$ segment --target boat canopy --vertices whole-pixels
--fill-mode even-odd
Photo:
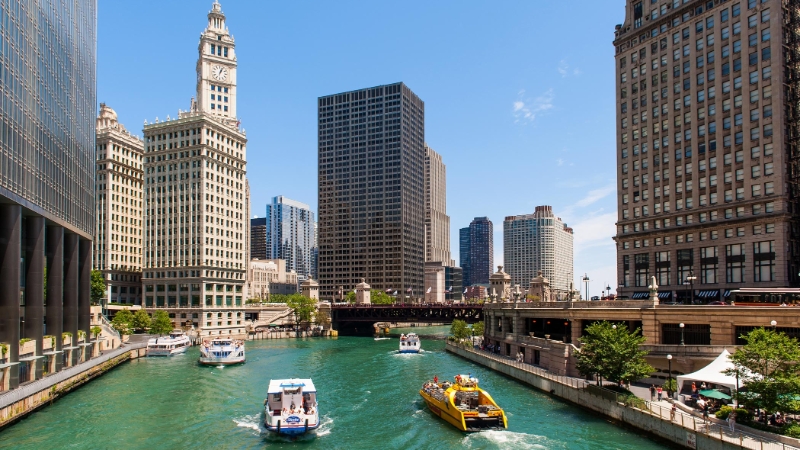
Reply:
[[[285,388],[303,388],[303,392],[309,393],[316,392],[315,387],[311,379],[279,379],[277,380],[271,380],[268,389],[268,394],[274,394],[283,393]]]

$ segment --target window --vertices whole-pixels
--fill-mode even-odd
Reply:
[[[648,275],[649,273],[649,253],[643,253],[634,255],[635,260],[635,264],[634,268],[635,272],[635,287],[645,287],[649,285]]]
[[[764,166],[764,175],[772,175],[774,172],[774,167],[773,163],[765,163]]]
[[[743,283],[745,276],[744,272],[745,256],[745,244],[734,244],[726,246],[726,283]],[[726,230],[726,238],[727,234],[728,230]]]
[[[677,250],[677,264],[678,276],[677,283],[683,283],[690,274],[692,269],[693,263],[693,249],[684,249],[682,250]]]
[[[768,182],[764,184],[764,194],[766,195],[770,195],[774,194],[774,182]]]
[[[700,249],[701,257],[701,267],[700,280],[701,284],[716,284],[717,280],[718,260],[717,247],[704,247]]]
[[[767,241],[757,242],[753,244],[754,274],[754,282],[766,282],[775,280],[775,261],[774,240],[772,241]]]
[[[755,179],[760,177],[761,173],[761,167],[757,165],[755,165],[751,167],[751,178]]]

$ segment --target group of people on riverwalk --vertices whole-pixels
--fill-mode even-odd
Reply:
[[[658,385],[660,386],[651,385],[650,389],[651,401],[652,401],[656,400],[656,394],[657,396],[658,401],[662,401],[663,394],[663,390],[662,386]]]

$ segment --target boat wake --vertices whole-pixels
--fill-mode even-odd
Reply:
[[[249,415],[239,419],[234,418],[233,421],[237,426],[237,427],[248,428],[260,433],[264,431],[261,426],[261,419],[260,415]]]
[[[331,418],[323,416],[320,421],[320,425],[318,429],[317,429],[315,433],[317,437],[321,437],[327,435],[331,433],[332,429],[333,420]]]
[[[384,337],[380,337],[382,338],[374,338],[375,341],[390,340],[393,338]]]
[[[462,439],[462,444],[467,448],[482,449],[491,447],[502,448],[527,449],[546,449],[547,447],[541,443],[547,438],[530,434],[513,432],[502,430],[488,430],[478,433],[472,433]]]

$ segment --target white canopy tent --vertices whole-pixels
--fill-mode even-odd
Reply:
[[[739,385],[737,388],[737,380],[735,376],[726,375],[722,372],[728,369],[735,367],[729,358],[730,354],[727,350],[723,350],[719,356],[709,364],[698,371],[676,377],[679,391],[682,390],[684,381],[690,381],[694,380],[728,387],[733,391],[737,390],[741,385],[741,380],[739,380]]]

